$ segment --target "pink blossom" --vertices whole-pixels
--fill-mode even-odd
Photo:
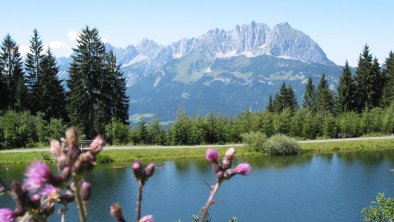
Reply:
[[[83,181],[80,186],[80,193],[83,200],[86,201],[90,198],[91,194],[91,184],[89,182],[85,181]]]
[[[236,152],[234,148],[231,148],[227,150],[225,154],[225,158],[231,160],[232,160],[235,155]]]
[[[153,221],[153,216],[152,215],[148,215],[143,217],[138,221],[141,222],[153,222],[154,220]]]
[[[147,178],[151,177],[154,173],[155,169],[155,165],[154,163],[150,163],[145,169],[144,172],[144,176]]]
[[[217,161],[218,155],[218,151],[217,151],[213,149],[208,149],[206,153],[206,159],[211,162],[214,163],[218,162]]]
[[[90,149],[92,153],[96,154],[100,152],[103,148],[105,142],[104,141],[103,137],[102,137],[99,135],[95,137],[95,138],[90,145]]]
[[[137,179],[141,179],[141,178],[143,175],[142,165],[140,161],[135,161],[132,166],[132,168],[134,175]]]
[[[3,222],[15,222],[16,220],[16,213],[12,210],[8,208],[3,208],[1,209],[0,210],[0,221]]]
[[[36,161],[31,164],[30,165],[25,173],[24,186],[27,190],[35,192],[42,187],[50,180],[51,176],[49,169],[49,167],[44,163]]]
[[[55,140],[52,140],[50,144],[50,149],[52,153],[57,158],[61,156],[62,152],[62,151],[59,141]]]
[[[233,169],[233,172],[244,176],[249,174],[252,168],[251,168],[250,164],[246,163],[242,163],[240,164]]]
[[[46,185],[44,189],[41,191],[41,195],[45,197],[46,197],[54,191],[56,191],[56,188],[54,186],[50,185]]]

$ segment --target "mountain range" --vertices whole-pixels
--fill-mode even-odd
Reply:
[[[116,56],[122,71],[127,79],[128,93],[130,97],[130,113],[132,121],[138,121],[141,116],[166,121],[174,120],[178,109],[182,107],[188,114],[193,115],[199,114],[204,115],[211,112],[223,115],[234,115],[246,110],[262,111],[266,105],[270,93],[274,95],[283,81],[292,86],[300,104],[301,102],[306,80],[310,75],[316,85],[321,75],[325,73],[332,89],[336,88],[342,68],[329,60],[324,52],[314,40],[301,31],[294,29],[287,23],[281,23],[271,28],[265,24],[252,21],[249,25],[237,25],[234,29],[226,31],[218,28],[211,30],[197,38],[185,38],[166,46],[160,45],[152,40],[144,39],[136,45],[130,45],[125,48],[119,48],[106,43],[106,50],[112,50]],[[70,58],[58,58],[61,79],[67,78],[67,71]]]

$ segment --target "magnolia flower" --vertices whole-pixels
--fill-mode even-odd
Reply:
[[[3,222],[15,222],[16,220],[16,213],[12,210],[8,208],[3,208],[1,209],[0,210],[0,221]]]
[[[137,222],[153,222],[154,220],[153,221],[153,216],[152,215],[148,215],[143,217]]]
[[[50,180],[51,176],[49,169],[49,167],[44,163],[36,161],[31,164],[30,165],[25,173],[24,186],[27,190],[34,192],[38,190],[38,189],[42,187]]]
[[[233,169],[233,172],[244,176],[249,174],[252,168],[251,168],[250,164],[246,163],[242,163],[240,164]]]
[[[218,162],[217,161],[218,155],[218,151],[217,151],[213,149],[208,149],[206,153],[206,159],[211,162],[214,163]]]

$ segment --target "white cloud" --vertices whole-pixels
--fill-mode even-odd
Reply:
[[[19,47],[19,51],[22,56],[25,56],[30,50],[29,45],[25,44],[24,45],[20,45]]]
[[[70,41],[76,41],[76,40],[78,37],[78,33],[75,31],[72,30],[68,32],[67,35]]]
[[[59,49],[67,46],[64,42],[58,41],[57,40],[50,42],[50,43],[49,45],[51,49]]]

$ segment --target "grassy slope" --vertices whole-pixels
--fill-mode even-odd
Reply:
[[[143,149],[121,150],[108,150],[99,155],[108,156],[113,159],[115,164],[125,163],[129,163],[135,160],[165,160],[188,159],[195,159],[204,158],[206,150],[206,148],[170,148],[166,149]],[[394,139],[387,139],[385,140],[377,140],[355,141],[340,142],[320,143],[315,143],[301,144],[302,149],[306,152],[323,153],[329,152],[367,150],[379,150],[394,149]],[[0,168],[2,164],[25,164],[30,162],[33,160],[44,160],[41,152],[33,152],[31,153],[0,153]],[[252,152],[246,147],[237,147],[238,156],[256,156],[262,154]],[[223,155],[227,148],[216,148]]]

